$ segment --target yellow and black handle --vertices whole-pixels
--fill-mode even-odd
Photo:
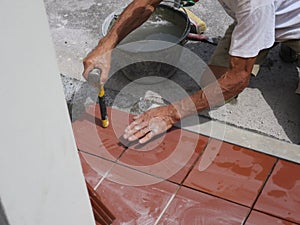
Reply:
[[[104,128],[108,127],[109,123],[107,112],[105,98],[105,92],[103,84],[100,88],[100,90],[98,96],[99,105],[101,114],[102,127]]]

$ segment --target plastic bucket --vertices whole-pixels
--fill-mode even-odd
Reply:
[[[190,31],[190,21],[187,14],[171,6],[160,4],[147,21],[141,26],[135,30],[122,40],[117,47],[118,50],[116,58],[119,60],[128,60],[134,63],[129,63],[130,65],[125,67],[121,71],[129,80],[144,83],[148,83],[150,84],[159,82],[173,75],[176,71],[175,67],[181,56],[181,51],[177,44],[182,45],[186,43],[188,35]],[[104,22],[102,28],[102,33],[105,36],[117,18],[120,11],[109,15]],[[161,61],[165,61],[164,58],[168,60],[169,64],[159,62]],[[150,79],[144,79],[148,77]],[[144,78],[140,80],[139,78]]]

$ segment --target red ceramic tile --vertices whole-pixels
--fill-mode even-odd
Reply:
[[[159,223],[165,225],[179,225],[183,224],[192,225],[210,225],[208,224],[216,225],[220,224],[221,225],[227,224],[234,225],[240,225],[245,219],[250,210],[249,208],[238,205],[200,192],[195,191],[185,187],[181,187],[173,200],[167,209]]]
[[[264,189],[255,206],[255,209],[280,217],[293,222],[300,223],[300,165],[281,160],[277,164]]]
[[[189,161],[185,164],[181,161],[177,162],[181,165],[182,169],[181,169],[174,175],[167,180],[169,180],[171,181],[179,184],[182,183],[187,174],[198,158],[200,153],[204,150],[209,140],[210,139],[204,136],[200,135],[199,136],[197,147],[194,152],[192,156]]]
[[[164,179],[169,179],[175,182],[180,183],[186,175],[194,161],[206,145],[208,138],[199,135],[194,133],[177,128],[173,128],[163,135],[143,145],[137,144],[130,146],[122,156],[119,162],[137,170],[160,177]]]
[[[88,107],[86,112],[77,120],[72,124],[76,143],[79,150],[80,150],[111,160],[116,160],[121,154],[125,148],[120,142],[119,138],[129,122],[129,116],[127,113],[112,109],[108,107],[108,113],[110,121],[110,126],[106,128],[102,128],[100,124],[101,124],[99,105],[92,104]]]
[[[113,166],[114,164],[111,162],[97,157],[92,155],[81,152],[79,152],[79,155],[83,172],[85,179],[93,188],[99,183],[103,176],[105,176],[110,170]]]
[[[184,185],[230,200],[251,207],[276,160],[275,158],[246,149],[223,142],[213,140],[210,141],[203,154],[193,169],[184,183]]]
[[[154,224],[172,196],[178,188],[178,186],[170,182],[161,180],[128,168],[115,164],[115,165],[107,177],[101,182],[100,186],[96,189],[97,193],[101,196],[101,200],[104,204],[112,213],[117,218],[112,224]]]
[[[278,218],[267,215],[266,214],[255,211],[252,211],[250,215],[245,224],[246,225],[295,225],[295,224]]]

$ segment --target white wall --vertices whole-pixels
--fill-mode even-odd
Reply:
[[[87,225],[94,224],[92,213],[77,153],[65,102],[49,30],[43,0],[1,0],[0,13],[0,113],[0,197],[10,225]]]

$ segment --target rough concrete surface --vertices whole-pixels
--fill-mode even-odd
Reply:
[[[238,100],[227,104],[217,109],[202,112],[201,116],[208,117],[231,124],[235,126],[296,144],[300,144],[300,95],[294,94],[298,81],[295,65],[282,62],[278,56],[278,47],[272,50],[257,77],[252,77],[249,87],[239,95]],[[90,101],[95,101],[97,94],[97,90],[93,90],[81,77],[82,69],[82,60],[91,49],[95,46],[102,35],[101,28],[104,19],[112,12],[129,3],[129,0],[112,0],[108,2],[93,0],[67,0],[63,1],[45,0],[45,4],[53,41],[56,51],[58,64],[61,72],[67,100],[81,106]],[[217,0],[201,0],[194,7],[188,8],[205,21],[208,27],[205,34],[211,37],[218,37],[223,35],[227,27],[232,21],[219,4]],[[133,92],[139,94],[131,94],[127,92],[119,93],[122,88],[131,82],[120,74],[111,78],[107,83],[107,94],[110,103],[127,110],[142,96],[144,92]],[[207,43],[189,42],[184,45],[199,56],[203,61],[207,62],[215,47]],[[177,74],[171,78],[180,83],[187,93],[192,93],[197,88],[190,79]],[[113,102],[117,95],[117,102]]]

